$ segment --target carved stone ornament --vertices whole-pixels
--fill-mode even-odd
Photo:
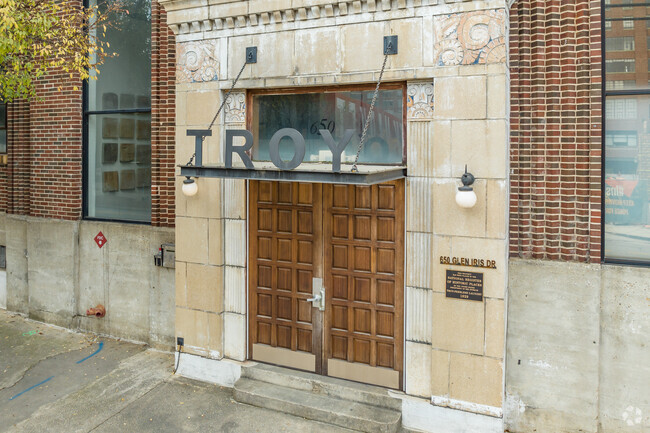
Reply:
[[[177,56],[178,60],[177,67],[177,82],[181,83],[198,82],[205,82],[218,80],[219,62],[217,58],[217,54],[218,44],[216,40],[208,40],[204,41],[177,43]]]
[[[226,103],[224,107],[225,113],[225,123],[233,123],[244,124],[246,121],[246,93],[233,91],[227,98]]]
[[[407,88],[407,120],[432,120],[434,112],[434,89],[432,79],[424,82],[409,82]]]
[[[505,10],[499,9],[450,14],[434,17],[434,33],[435,37],[434,58],[437,65],[444,66],[501,63],[506,62],[506,17]]]

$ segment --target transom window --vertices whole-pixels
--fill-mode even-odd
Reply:
[[[273,135],[279,130],[285,128],[294,128],[304,137],[306,150],[303,162],[332,162],[332,155],[320,132],[326,129],[337,143],[343,138],[347,130],[354,130],[352,138],[342,154],[341,162],[345,164],[354,162],[374,91],[374,86],[364,88],[340,88],[307,90],[299,93],[271,92],[252,93],[252,123],[250,127],[254,137],[253,160],[262,161],[270,161],[269,144]],[[405,100],[404,85],[384,84],[379,92],[364,146],[359,157],[359,164],[401,165],[405,162],[404,143],[404,120]],[[280,142],[279,151],[282,160],[291,160],[294,155],[294,147],[284,142],[290,138],[285,138]]]

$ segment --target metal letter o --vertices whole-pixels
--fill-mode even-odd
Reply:
[[[304,137],[302,136],[300,132],[292,128],[284,128],[277,131],[272,137],[269,143],[269,152],[271,160],[275,166],[282,170],[290,170],[294,169],[300,165],[304,158],[306,150]],[[292,160],[288,162],[283,161],[280,157],[279,152],[279,144],[283,137],[290,137],[294,146],[294,156]]]

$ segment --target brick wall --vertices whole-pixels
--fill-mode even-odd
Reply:
[[[8,165],[0,168],[0,210],[8,213],[69,220],[76,220],[82,218],[82,100],[81,83],[77,80],[71,80],[64,74],[53,70],[36,84],[39,99],[31,102],[19,101],[9,104],[8,117]],[[166,13],[155,1],[152,6],[152,216],[152,225],[170,227],[174,225],[174,219],[175,59],[175,42],[173,34],[166,25]]]
[[[511,77],[511,185],[510,212],[510,254],[515,257],[590,262],[599,262],[601,253],[601,144],[602,140],[601,43],[601,1],[519,0],[513,6],[511,13],[510,49]]]
[[[175,51],[175,38],[173,33],[166,24],[166,11],[155,1],[152,5],[152,111],[151,115],[152,125],[152,207],[152,226],[173,227],[175,214],[174,199],[175,184],[174,180],[175,146],[175,70],[176,66]]]

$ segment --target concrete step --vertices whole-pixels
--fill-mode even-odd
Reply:
[[[306,391],[245,377],[241,377],[235,384],[233,394],[236,401],[259,407],[270,409],[345,428],[362,432],[395,433],[401,430],[401,412],[394,410],[342,399],[332,396]]]
[[[390,396],[387,389],[365,384],[357,383],[301,371],[293,370],[266,364],[258,364],[253,366],[242,368],[242,377],[248,378],[303,391],[307,391],[317,394],[388,409],[401,412],[401,400]]]

